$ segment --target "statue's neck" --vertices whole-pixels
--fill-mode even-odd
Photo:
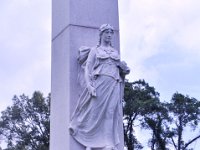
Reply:
[[[110,42],[103,42],[102,41],[101,46],[106,47],[110,47],[111,43],[110,45]]]

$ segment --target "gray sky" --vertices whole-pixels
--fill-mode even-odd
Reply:
[[[177,91],[183,94],[187,94],[193,97],[200,99],[200,46],[200,1],[198,0],[145,0],[128,0],[124,1],[120,0],[119,3],[120,13],[121,47],[122,56],[131,67],[132,71],[128,78],[132,81],[138,79],[143,78],[153,86],[160,92],[162,100],[170,100],[172,94]]]
[[[144,79],[161,94],[161,100],[169,101],[173,93],[177,91],[183,94],[200,99],[200,39],[200,0],[119,0],[120,27],[121,43],[121,51],[122,57],[128,64],[133,72],[127,77],[131,82],[139,79]],[[13,95],[20,95],[24,93],[31,96],[35,90],[39,90],[43,92],[45,96],[50,92],[51,46],[51,0],[0,0],[0,21],[0,29],[0,111],[4,110],[7,106],[11,104]]]
[[[20,95],[24,93],[31,96],[34,91],[38,90],[42,91],[46,96],[50,91],[50,76],[51,37],[51,0],[0,0],[0,11],[1,9],[0,18],[1,22],[0,25],[0,34],[1,32],[0,41],[0,100],[1,104],[0,106],[0,110],[5,109],[12,101],[13,95]]]

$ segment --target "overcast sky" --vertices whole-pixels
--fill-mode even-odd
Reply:
[[[51,53],[51,0],[0,0],[0,11],[1,9],[0,18],[0,34],[1,32],[0,41],[0,103],[1,101],[0,110],[1,110],[6,108],[8,104],[11,104],[13,95],[20,95],[24,93],[31,96],[34,91],[38,90],[42,91],[46,96],[50,89],[50,81],[51,57],[50,59]]]
[[[177,91],[183,94],[187,94],[193,97],[200,99],[200,25],[200,0],[122,0],[119,1],[120,10],[121,44],[122,57],[125,59],[132,69],[132,74],[128,77],[132,80],[143,78],[159,91],[162,99],[167,101],[171,98],[172,94]]]
[[[131,82],[139,79],[144,79],[161,94],[161,100],[169,101],[173,93],[177,91],[183,94],[200,99],[200,26],[200,0],[119,0],[120,33],[121,37],[121,51],[122,57],[128,64],[133,72],[127,77]],[[50,92],[51,46],[51,0],[0,0],[0,34],[1,32],[0,41],[0,111],[4,110],[7,106],[11,104],[13,95],[20,95],[24,93],[31,96],[35,90],[39,90],[43,92],[45,96]]]

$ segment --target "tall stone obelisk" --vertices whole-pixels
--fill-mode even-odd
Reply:
[[[50,150],[84,150],[84,148],[73,139],[70,135],[68,129],[69,122],[71,114],[77,102],[79,90],[79,87],[77,81],[78,68],[77,59],[78,50],[80,46],[95,46],[98,42],[98,38],[99,28],[101,24],[108,23],[115,27],[115,36],[113,43],[115,48],[119,50],[119,30],[118,7],[118,0],[52,0],[52,65],[51,96],[52,98],[51,103],[50,132]],[[123,136],[121,133],[121,138],[123,141]],[[123,150],[122,145],[120,150]]]

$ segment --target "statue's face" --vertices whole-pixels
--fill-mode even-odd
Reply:
[[[114,33],[113,30],[109,29],[108,29],[104,31],[103,32],[101,36],[102,41],[105,42],[109,42],[110,43],[112,39]]]

